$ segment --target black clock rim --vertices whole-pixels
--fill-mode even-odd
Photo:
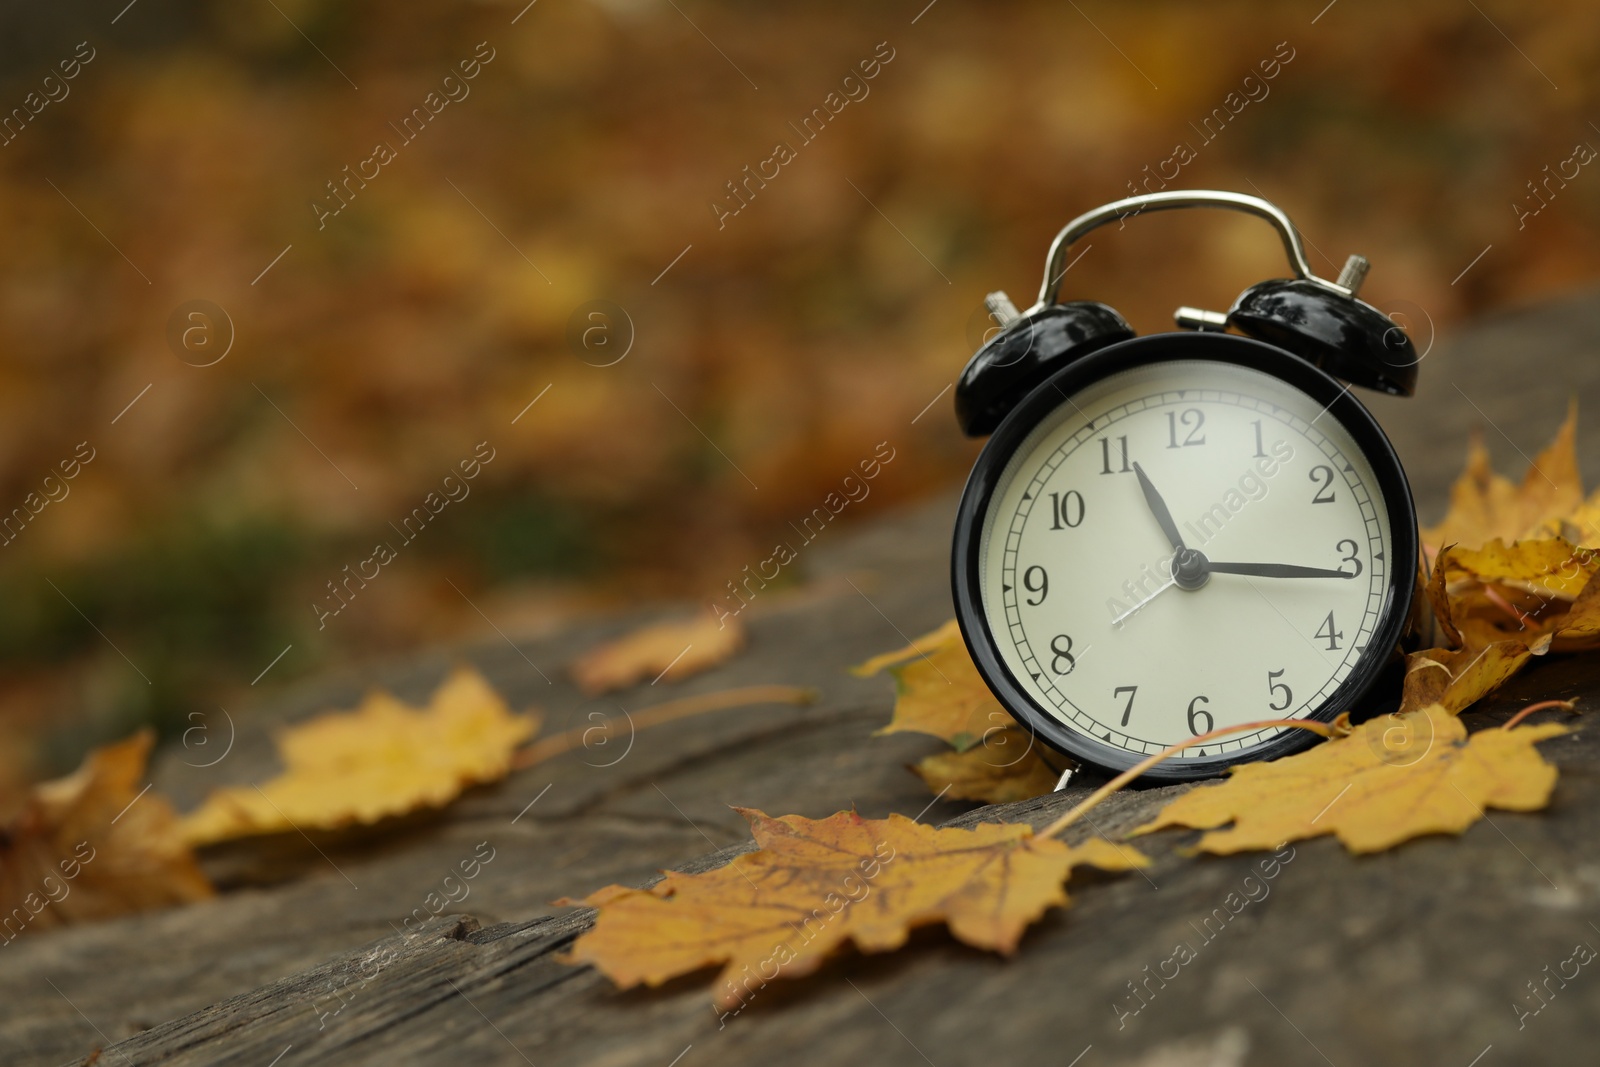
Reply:
[[[1173,332],[1140,337],[1120,342],[1073,362],[1033,389],[1000,423],[983,447],[968,478],[957,513],[952,556],[952,581],[958,624],[977,669],[994,694],[1026,730],[1079,763],[1117,774],[1145,758],[1113,747],[1061,723],[1030,697],[1002,658],[983,609],[980,554],[983,521],[1007,462],[1041,420],[1090,383],[1117,373],[1153,363],[1206,360],[1233,364],[1274,376],[1306,393],[1344,426],[1371,464],[1389,514],[1392,558],[1384,606],[1367,648],[1344,681],[1307,720],[1329,722],[1367,697],[1403,637],[1414,595],[1419,544],[1414,502],[1399,457],[1374,418],[1346,386],[1298,356],[1259,341],[1230,334]],[[1287,730],[1274,739],[1236,753],[1169,760],[1144,773],[1145,780],[1180,781],[1212,777],[1237,764],[1278,758],[1307,748],[1319,739],[1311,731]]]

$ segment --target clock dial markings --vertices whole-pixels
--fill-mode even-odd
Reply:
[[[1079,393],[1017,450],[994,497],[983,545],[987,611],[1003,610],[999,651],[1041,706],[1072,728],[1134,754],[1147,754],[1218,724],[1264,717],[1301,717],[1318,708],[1352,672],[1381,616],[1386,590],[1387,517],[1372,471],[1348,433],[1307,396],[1268,375],[1228,365],[1178,361],[1141,368],[1145,378],[1188,376],[1217,382],[1217,387],[1161,388],[1132,371],[1103,380]],[[1216,541],[1230,558],[1304,558],[1306,563],[1215,563],[1196,551],[1209,573],[1235,575],[1151,604],[1171,586],[1174,550]],[[1208,745],[1211,754],[1237,753],[1273,738],[1280,731],[1268,730]],[[1110,650],[1087,659],[1063,637],[1109,631]],[[1281,606],[1255,587],[1254,578],[1302,578],[1275,587]],[[1262,602],[1274,611],[1269,623],[1261,618]]]

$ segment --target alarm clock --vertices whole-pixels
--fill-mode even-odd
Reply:
[[[1112,202],[1072,220],[1052,241],[1037,302],[1021,313],[1002,292],[985,300],[998,329],[964,368],[955,390],[956,415],[965,434],[987,438],[960,500],[953,543],[953,590],[959,625],[976,667],[1000,702],[1035,736],[1080,764],[1120,772],[1178,742],[1235,724],[1282,719],[1327,720],[1385,697],[1379,678],[1393,678],[1417,588],[1418,535],[1413,500],[1398,456],[1352,386],[1408,397],[1415,390],[1418,356],[1404,329],[1356,296],[1369,263],[1352,255],[1335,282],[1312,273],[1297,230],[1282,209],[1258,197],[1218,191],[1169,191]],[[1251,285],[1225,313],[1180,306],[1176,331],[1139,336],[1105,303],[1057,299],[1069,249],[1095,228],[1161,209],[1228,208],[1264,219],[1277,230],[1295,276]],[[1157,764],[1145,777],[1170,780],[1210,777],[1240,762],[1280,757],[1317,741],[1311,731],[1271,727],[1211,739]]]

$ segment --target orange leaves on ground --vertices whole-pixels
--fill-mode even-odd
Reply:
[[[1136,850],[1095,838],[1078,847],[1035,836],[1027,825],[982,824],[974,829],[934,829],[897,814],[877,821],[844,811],[819,821],[739,809],[749,821],[759,851],[738,857],[724,867],[702,874],[670,873],[646,891],[607,886],[581,902],[599,908],[594,927],[577,940],[569,962],[593,964],[620,987],[653,986],[709,966],[723,966],[714,999],[720,1009],[733,1009],[772,979],[807,975],[848,941],[864,952],[892,951],[904,944],[912,928],[942,922],[967,945],[1007,953],[1014,951],[1025,928],[1050,908],[1068,903],[1063,885],[1073,868],[1086,864],[1115,872],[1147,863]]]
[[[1421,533],[1433,566],[1425,589],[1444,638],[1452,647],[1425,650],[1409,656],[1402,711],[1413,711],[1437,702],[1456,712],[1492,691],[1535,656],[1552,651],[1575,651],[1600,645],[1600,556],[1583,544],[1600,544],[1600,496],[1584,501],[1575,448],[1576,411],[1574,407],[1552,443],[1532,462],[1520,488],[1491,472],[1482,442],[1474,438],[1465,472],[1453,487],[1451,510],[1439,526]]]
[[[887,668],[896,681],[897,693],[893,719],[879,734],[909,731],[924,733],[948,741],[959,753],[979,744],[991,730],[1018,727],[979,675],[966,648],[955,619],[920,638],[902,650],[879,655],[852,669],[858,676],[872,676]]]
[[[745,641],[743,627],[734,617],[726,616],[720,621],[710,612],[695,617],[645,627],[617,640],[601,645],[575,660],[568,669],[574,680],[585,693],[592,696],[628,687],[646,679],[677,681],[717,666],[739,651]]]
[[[1536,742],[1569,732],[1559,724],[1487,729],[1470,736],[1452,711],[1436,705],[1409,714],[1375,717],[1349,733],[1282,760],[1238,766],[1222,784],[1198,786],[1179,796],[1136,833],[1177,826],[1209,830],[1197,844],[1200,851],[1223,854],[1277,848],[1286,842],[1333,833],[1353,853],[1377,852],[1422,835],[1461,832],[1484,817],[1485,808],[1532,812],[1546,806],[1558,774],[1533,747]]]
[[[214,892],[178,832],[177,820],[168,802],[142,785],[153,734],[145,730],[126,740],[92,751],[73,775],[36,785],[18,817],[0,835],[0,937],[7,941],[24,931],[79,921],[98,919],[207,898]]]
[[[1481,648],[1430,649],[1409,655],[1404,683],[1401,710],[1408,712],[1439,704],[1451,713],[1458,713],[1497,688],[1524,666],[1533,653],[1519,640],[1496,641]]]
[[[263,785],[219,789],[182,822],[185,839],[197,845],[246,836],[292,830],[335,829],[446,804],[471,785],[499,780],[510,771],[513,751],[537,730],[536,718],[512,715],[501,697],[475,671],[458,669],[436,690],[427,708],[412,708],[386,692],[373,691],[355,711],[328,713],[286,730],[277,741],[286,771]]]
[[[902,649],[876,656],[851,670],[859,676],[872,676],[886,669],[895,677],[897,693],[893,719],[879,734],[910,731],[932,735],[949,743],[955,751],[924,758],[913,768],[936,793],[947,790],[950,797],[997,803],[1024,799],[1051,791],[1058,777],[1040,758],[1031,737],[1021,728],[992,694],[973,663],[954,619]]]
[[[1441,524],[1421,531],[1424,546],[1430,557],[1448,544],[1483,545],[1497,538],[1508,541],[1537,534],[1538,528],[1575,513],[1583,502],[1582,483],[1578,468],[1575,445],[1577,413],[1573,403],[1555,439],[1532,462],[1519,487],[1494,472],[1480,435],[1473,435],[1466,467],[1452,487],[1450,509]],[[1591,530],[1587,536],[1593,539],[1600,531]],[[1555,536],[1558,530],[1542,536]]]
[[[1059,777],[1034,750],[1035,741],[1024,731],[1014,727],[994,732],[980,745],[962,752],[943,752],[921,759],[913,768],[933,792],[954,799],[978,800],[987,803],[1007,803],[1042,795],[1053,790]]]

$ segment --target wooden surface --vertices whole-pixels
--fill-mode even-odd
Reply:
[[[947,557],[951,495],[918,509],[827,533],[801,556],[808,583],[752,607],[749,650],[719,669],[668,689],[647,686],[587,703],[564,680],[563,664],[601,639],[636,627],[641,617],[618,618],[513,647],[501,638],[323,678],[241,718],[234,750],[211,769],[187,767],[182,749],[161,754],[154,783],[186,808],[213,786],[259,780],[275,767],[267,730],[330,706],[351,706],[373,682],[420,700],[458,660],[474,662],[517,706],[540,705],[552,731],[686,694],[771,682],[815,687],[823,696],[813,707],[746,707],[687,720],[567,756],[471,793],[448,810],[356,838],[278,839],[268,848],[221,848],[205,860],[227,892],[203,905],[21,938],[0,950],[0,1062],[27,1066],[80,1062],[104,1045],[99,1064],[453,1064],[626,1065],[927,1063],[1032,1065],[1553,1064],[1590,1060],[1600,1035],[1600,978],[1583,971],[1519,1030],[1514,1005],[1579,943],[1600,938],[1600,730],[1543,745],[1563,773],[1552,810],[1536,815],[1497,814],[1459,839],[1431,839],[1358,860],[1326,840],[1301,844],[1261,898],[1206,940],[1202,924],[1262,857],[1182,858],[1183,833],[1149,839],[1156,863],[1146,876],[1089,877],[1072,907],[1041,922],[1011,961],[965,948],[933,929],[889,957],[844,956],[813,977],[765,986],[741,1015],[720,1020],[709,1004],[709,972],[654,991],[617,992],[594,972],[558,961],[589,915],[547,903],[613,882],[642,883],[663,867],[705,869],[747,844],[734,804],[819,817],[853,804],[868,816],[922,811],[930,797],[904,765],[940,746],[912,735],[870,738],[893,704],[887,680],[851,678],[845,667],[948,619]],[[1426,357],[1417,400],[1373,402],[1406,463],[1424,516],[1437,518],[1472,424],[1483,425],[1501,468],[1512,473],[1551,435],[1571,394],[1600,412],[1600,300],[1589,298],[1488,322]],[[1477,727],[1536,697],[1592,694],[1600,685],[1600,664],[1569,660],[1543,664],[1467,719]],[[399,924],[485,843],[495,851],[452,911],[404,934]],[[1076,797],[1071,793],[999,808],[933,803],[927,821],[1044,820]],[[1098,811],[1094,824],[1110,835],[1143,819],[1173,790],[1129,791]],[[1131,1015],[1128,989],[1184,940],[1199,956]],[[1586,466],[1600,472],[1600,435],[1587,418]]]

